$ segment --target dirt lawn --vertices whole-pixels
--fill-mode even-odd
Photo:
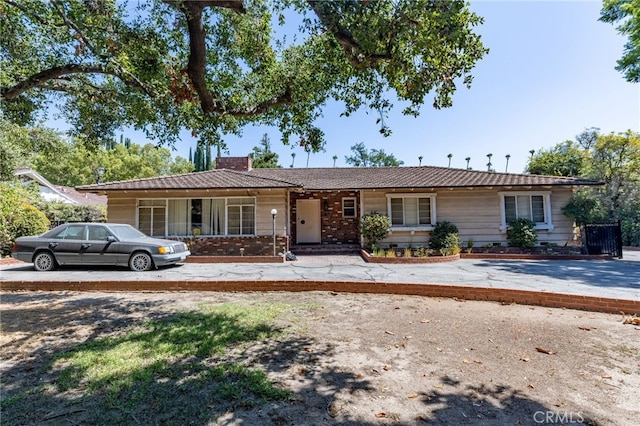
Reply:
[[[599,425],[637,425],[640,413],[640,326],[622,325],[622,316],[560,309],[405,296],[321,293],[208,293],[6,292],[1,293],[0,371],[2,382],[2,424],[139,424],[308,425],[331,424],[377,425],[392,424],[495,425],[522,425],[576,423]],[[100,392],[91,392],[81,385],[61,392],[55,385],[58,376],[51,366],[55,356],[90,341],[117,336],[136,324],[209,305],[224,303],[252,306],[278,304],[288,307],[273,320],[280,331],[274,338],[235,348],[224,355],[225,359],[262,369],[273,384],[292,393],[290,399],[253,404],[213,403],[205,385],[190,385],[188,374],[158,381],[137,404],[114,409]]]

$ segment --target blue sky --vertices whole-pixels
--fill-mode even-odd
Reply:
[[[628,83],[614,67],[621,54],[626,39],[616,33],[615,27],[598,21],[602,2],[596,1],[473,1],[471,9],[485,18],[485,24],[477,29],[490,52],[474,69],[474,84],[468,89],[461,85],[454,97],[454,107],[435,111],[429,98],[417,118],[403,116],[398,106],[386,120],[394,134],[386,138],[381,136],[375,123],[377,113],[362,111],[347,118],[339,118],[341,110],[339,105],[329,104],[319,124],[326,134],[326,152],[310,154],[308,167],[332,167],[334,154],[338,156],[335,166],[345,166],[345,156],[350,155],[352,145],[362,141],[368,149],[381,149],[394,155],[407,166],[418,165],[418,157],[423,156],[422,165],[447,166],[449,152],[452,156],[451,167],[466,167],[465,157],[471,157],[470,167],[486,171],[487,154],[493,154],[492,163],[495,170],[504,172],[506,164],[505,155],[510,154],[509,172],[523,172],[531,149],[548,148],[567,139],[572,139],[586,128],[599,127],[605,133],[640,129],[640,85]],[[301,148],[281,145],[277,129],[247,127],[242,137],[225,136],[230,156],[244,156],[257,146],[264,132],[270,136],[273,150],[279,154],[281,165],[288,167],[292,161],[291,153],[296,152],[294,167],[306,167],[307,155]],[[194,140],[187,138],[177,145],[175,155],[188,156],[189,147],[196,145]]]

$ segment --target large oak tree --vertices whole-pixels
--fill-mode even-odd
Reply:
[[[619,35],[628,36],[628,40],[625,44],[622,58],[617,63],[616,69],[624,74],[626,80],[632,83],[640,83],[640,0],[603,0],[603,6],[600,19],[603,22],[614,24],[618,24],[617,28]]]
[[[181,129],[189,129],[211,145],[219,142],[221,134],[238,133],[249,123],[278,127],[286,144],[293,137],[316,150],[322,147],[324,133],[314,125],[328,101],[340,101],[347,116],[359,108],[368,108],[380,114],[381,132],[390,133],[383,120],[397,98],[405,114],[417,115],[422,104],[432,100],[435,108],[449,107],[457,84],[471,85],[471,70],[487,51],[473,29],[483,21],[468,9],[466,2],[458,0],[317,0],[202,0],[128,1],[102,0],[0,0],[0,97],[3,117],[19,124],[28,124],[54,106],[73,127],[73,131],[96,143],[112,138],[117,128],[131,127],[145,131],[150,138],[171,145]]]

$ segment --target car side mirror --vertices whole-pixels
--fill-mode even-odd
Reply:
[[[111,235],[107,237],[107,242],[112,243],[117,241],[116,237]]]

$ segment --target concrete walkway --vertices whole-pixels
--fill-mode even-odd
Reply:
[[[7,265],[0,267],[0,286],[4,290],[23,288],[35,289],[39,282],[58,283],[79,283],[98,282],[106,285],[125,282],[158,283],[159,290],[169,283],[264,282],[381,283],[432,284],[449,286],[532,291],[640,301],[640,251],[625,251],[623,260],[496,260],[464,259],[453,262],[416,265],[366,263],[358,255],[322,256],[299,256],[297,261],[282,263],[224,263],[206,264],[190,263],[143,273],[135,273],[123,268],[86,268],[66,267],[59,271],[34,272],[31,264]]]

